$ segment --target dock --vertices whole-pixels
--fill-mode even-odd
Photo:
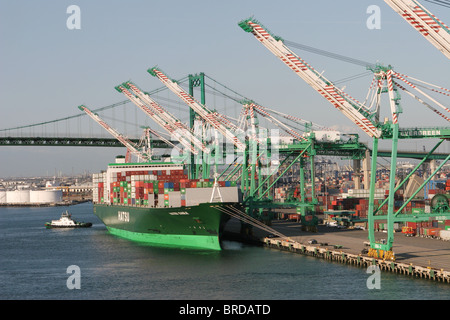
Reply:
[[[374,265],[378,266],[381,271],[394,273],[404,276],[427,279],[450,284],[450,242],[438,239],[415,237],[408,237],[400,233],[396,233],[393,251],[396,257],[395,261],[390,261],[369,257],[361,251],[367,247],[367,230],[330,228],[319,224],[317,233],[302,231],[300,223],[283,220],[272,220],[272,228],[285,235],[287,238],[273,237],[265,231],[255,229],[252,236],[238,236],[236,232],[239,222],[230,220],[226,238],[252,244],[258,244],[270,248],[309,256],[364,268]],[[377,232],[377,237],[383,238],[383,232]]]

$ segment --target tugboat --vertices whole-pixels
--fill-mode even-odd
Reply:
[[[71,214],[67,211],[63,212],[60,219],[58,220],[52,220],[52,221],[45,224],[46,228],[72,228],[91,227],[93,223],[87,222],[78,222],[74,220],[71,218]]]

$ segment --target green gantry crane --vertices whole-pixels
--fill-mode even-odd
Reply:
[[[369,106],[355,99],[336,86],[286,46],[282,38],[271,34],[262,24],[252,18],[239,21],[239,26],[245,31],[253,34],[257,40],[335,107],[367,134],[373,140],[370,191],[368,219],[369,224],[370,256],[387,259],[395,259],[395,255],[392,249],[394,240],[393,221],[401,221],[406,218],[399,215],[401,211],[411,199],[408,199],[398,211],[394,212],[395,177],[397,158],[398,139],[436,138],[441,139],[450,139],[450,127],[422,128],[399,128],[398,116],[401,112],[399,88],[410,95],[447,121],[450,119],[444,112],[450,112],[448,108],[434,99],[419,88],[413,83],[420,80],[406,77],[408,76],[395,72],[391,66],[386,67],[379,65],[369,66],[374,74],[373,89],[373,97]],[[378,143],[379,139],[391,140],[392,144],[391,155],[391,173],[389,181],[389,195],[387,199],[388,209],[387,215],[381,216],[375,216],[374,197]],[[374,219],[387,219],[388,233],[387,240],[382,242],[376,241],[374,233]],[[391,118],[380,122],[380,107],[381,103],[380,94],[388,92]],[[425,84],[432,87],[432,90],[448,96],[450,90],[437,86]],[[428,179],[425,183],[450,159],[449,155]],[[429,103],[433,103],[444,110],[443,113]],[[450,217],[450,212],[444,212],[439,216]],[[412,94],[412,89],[419,93],[422,97]],[[426,103],[425,99],[431,101]]]

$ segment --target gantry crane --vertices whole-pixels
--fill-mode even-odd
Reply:
[[[157,137],[162,141],[168,145],[175,149],[181,154],[183,153],[183,149],[177,145],[176,145],[169,140],[167,139],[158,132],[155,130],[147,126],[146,126],[141,127],[145,130],[145,136],[148,141],[147,143],[150,145],[151,144],[150,139],[151,139],[150,136],[153,135]]]
[[[122,93],[131,101],[143,111],[152,119],[169,133],[188,150],[194,154],[198,154],[198,149],[199,149],[205,152],[209,152],[208,148],[192,134],[190,130],[186,127],[177,119],[147,95],[142,92],[138,87],[129,81],[121,85],[115,87],[117,91]],[[128,88],[133,91],[133,93],[128,90]]]
[[[178,141],[192,153],[197,154],[198,152],[190,142],[185,140],[185,136],[180,134],[180,131],[176,129],[178,128],[172,124],[174,123],[169,123],[162,118],[157,112],[142,102],[139,98],[134,95],[122,85],[119,85],[115,87],[117,91],[122,93],[132,102],[138,107],[142,110],[152,119],[170,134],[175,137]]]
[[[375,126],[374,119],[374,115],[361,103],[344,92],[312,67],[287,47],[279,37],[274,37],[255,20],[250,18],[240,22],[239,25],[245,31],[250,32],[270,51],[281,60],[298,75],[310,85],[314,89],[336,107],[340,111],[345,114],[348,118],[364,131],[371,137],[381,137],[381,130]]]
[[[213,111],[209,110],[207,106],[202,104],[197,101],[182,88],[179,84],[172,80],[157,67],[147,69],[151,75],[156,77],[191,108],[193,110],[207,123],[221,134],[236,147],[238,152],[243,152],[245,149],[245,142],[243,141],[243,133],[239,131],[237,127],[222,116]]]
[[[349,157],[361,160],[364,156],[366,146],[358,142],[357,134],[342,135],[341,133],[294,116],[285,114],[262,106],[250,100],[243,100],[239,102],[244,106],[238,123],[248,131],[248,149],[249,159],[253,159],[247,167],[244,157],[244,163],[242,167],[241,182],[242,189],[246,199],[247,213],[254,216],[259,209],[259,218],[265,219],[266,215],[261,215],[263,208],[295,208],[300,215],[302,227],[310,231],[316,230],[318,220],[315,214],[315,206],[318,202],[315,196],[315,190],[311,187],[311,200],[306,199],[305,167],[308,161],[310,164],[311,174],[311,181],[315,180],[315,154]],[[271,198],[270,190],[292,167],[295,163],[299,163],[299,194],[281,203],[274,203]],[[268,135],[263,132],[268,128],[260,127],[257,116],[261,116],[278,127],[290,136],[286,139],[278,135]],[[303,126],[303,133],[296,129],[298,125]],[[292,121],[296,126],[286,123],[286,120]]]
[[[450,28],[446,25],[420,3],[416,0],[383,0],[413,27],[422,34],[425,38],[448,58],[450,60]]]
[[[281,127],[292,136],[303,141],[307,140],[303,136],[274,118],[262,107],[252,102],[242,102],[247,112],[250,131],[250,136],[246,136],[246,133],[238,126],[227,120],[224,116],[212,111],[205,105],[198,102],[177,83],[173,81],[157,67],[147,69],[149,73],[157,78],[182,100],[204,120],[208,124],[233,144],[236,149],[237,153],[242,155],[242,162],[240,179],[242,179],[241,188],[244,194],[244,206],[248,215],[253,216],[256,210],[261,212],[262,208],[274,207],[273,203],[268,199],[262,199],[278,179],[268,185],[268,180],[273,178],[272,174],[261,180],[261,172],[262,166],[259,160],[264,156],[270,159],[270,150],[264,148],[268,143],[268,138],[260,139],[255,114],[257,112],[263,115]],[[292,163],[299,161],[302,156],[308,151],[311,153],[312,143],[308,143]],[[281,176],[291,167],[291,163],[284,171]],[[294,152],[290,152],[285,161],[291,156]],[[278,169],[285,163],[283,162],[279,163]],[[263,186],[269,186],[263,191]],[[217,152],[215,156],[220,156]],[[298,206],[299,202],[294,205]],[[292,205],[288,203],[284,205]]]
[[[423,128],[412,128],[400,129],[398,119],[401,112],[399,89],[407,90],[395,80],[402,80],[408,85],[423,94],[423,92],[407,80],[405,76],[394,71],[391,66],[386,67],[379,65],[371,67],[376,79],[377,103],[375,109],[369,107],[353,98],[324,77],[305,61],[288,48],[280,37],[274,36],[269,32],[255,19],[251,18],[242,21],[238,24],[244,31],[252,33],[263,45],[340,111],[373,139],[369,207],[369,238],[371,245],[370,255],[387,259],[395,258],[392,248],[394,239],[393,230],[394,219],[398,219],[399,210],[394,213],[394,193],[398,139],[425,138],[433,138],[450,139],[450,127],[429,129]],[[388,213],[383,218],[387,220],[388,230],[388,237],[385,243],[376,242],[373,230],[374,216],[374,196],[377,156],[378,139],[392,139],[391,164],[391,173],[389,182]],[[380,123],[379,114],[379,96],[380,92],[388,92],[391,117],[390,121]],[[448,117],[430,105],[408,91],[414,98],[448,121]],[[450,110],[426,94],[424,95],[448,113]],[[441,88],[443,94],[448,95],[448,89]],[[450,154],[440,167],[450,159]],[[407,202],[411,201],[411,197]]]
[[[151,160],[151,156],[146,152],[140,150],[138,146],[131,141],[126,137],[121,134],[115,129],[110,126],[104,121],[101,118],[98,114],[92,112],[90,109],[83,105],[79,105],[79,109],[83,111],[91,117],[95,121],[111,134],[115,138],[121,142],[127,149],[130,153],[147,162]]]

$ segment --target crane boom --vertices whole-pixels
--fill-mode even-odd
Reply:
[[[182,88],[175,82],[168,78],[162,71],[155,67],[147,69],[151,75],[156,77],[164,84],[193,110],[207,123],[220,132],[225,138],[233,143],[236,147],[241,152],[245,150],[245,145],[231,130],[230,126],[226,126],[223,121],[223,120],[217,113],[213,112],[203,105],[198,102]]]
[[[261,115],[271,122],[280,127],[287,133],[293,137],[294,138],[300,141],[308,141],[305,137],[274,117],[263,107],[252,102],[251,102],[247,104],[247,105],[252,113],[255,112]]]
[[[147,94],[138,88],[135,84],[130,81],[128,81],[123,84],[127,88],[128,88],[140,99],[148,106],[152,108],[153,110],[157,114],[167,122],[171,124],[173,128],[175,128],[181,132],[182,139],[186,140],[186,138],[192,142],[197,148],[205,153],[210,154],[210,149],[205,146],[189,129],[187,126],[174,116],[171,114],[155,101]]]
[[[163,128],[167,131],[184,146],[194,154],[198,154],[197,150],[186,138],[180,131],[170,123],[166,121],[159,115],[157,111],[154,110],[142,102],[139,98],[134,95],[122,85],[120,85],[115,87],[117,91],[122,93],[128,98],[137,106],[142,110],[157,123]]]
[[[381,130],[370,120],[374,115],[370,113],[367,107],[341,90],[319,73],[307,63],[299,57],[284,44],[281,38],[272,36],[261,24],[252,18],[239,22],[239,26],[245,31],[250,32],[269,50],[313,88],[330,102],[334,106],[371,137],[375,137],[379,138],[381,135]]]
[[[384,0],[388,5],[413,27],[419,31],[425,38],[449,59],[450,59],[450,28],[446,25],[416,0]]]
[[[174,148],[178,150],[176,151],[182,152],[183,150],[178,146],[174,144],[170,141],[161,135],[161,134],[154,130],[149,127],[144,127],[145,131],[146,129],[146,134],[148,137],[150,133],[156,136],[161,140],[167,144],[172,146]]]
[[[91,117],[95,121],[100,125],[125,146],[129,152],[147,161],[151,161],[150,157],[146,154],[141,152],[137,146],[131,141],[116,130],[110,126],[99,117],[98,114],[94,113],[84,105],[82,105],[78,108],[83,111]]]

